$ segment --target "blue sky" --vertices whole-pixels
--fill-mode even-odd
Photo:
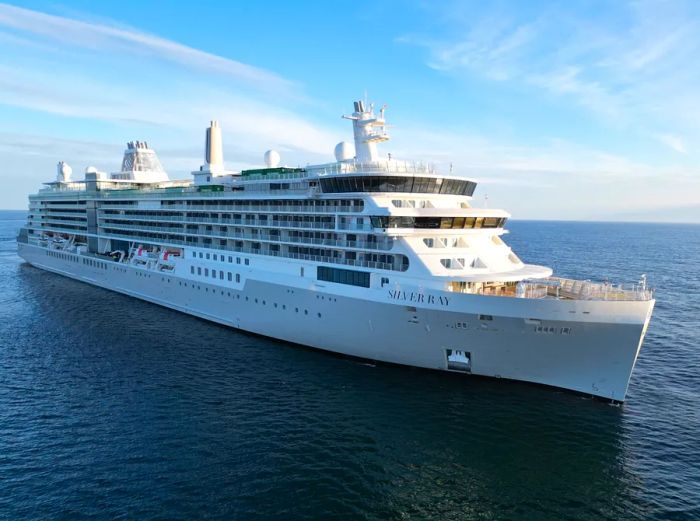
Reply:
[[[71,1],[0,4],[0,179],[8,189],[0,191],[0,208],[25,208],[27,195],[53,177],[57,160],[67,160],[78,173],[90,164],[110,172],[118,169],[125,141],[148,140],[173,178],[183,178],[202,163],[203,131],[210,119],[219,119],[224,129],[225,159],[231,169],[260,165],[265,149],[278,149],[287,165],[331,161],[334,143],[352,138],[350,124],[340,118],[366,92],[370,100],[386,105],[393,139],[381,149],[397,157],[426,161],[480,180],[474,204],[505,208],[518,218],[617,220],[675,220],[700,222],[700,1],[450,2],[391,1],[226,3],[218,2],[126,2]]]

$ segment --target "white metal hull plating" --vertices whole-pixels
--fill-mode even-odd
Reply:
[[[19,255],[34,266],[229,326],[279,339],[351,356],[432,369],[447,370],[447,350],[458,350],[469,353],[472,374],[518,380],[554,386],[613,400],[624,401],[630,377],[653,309],[654,301],[569,301],[549,299],[529,299],[445,293],[450,304],[414,302],[407,295],[375,290],[375,300],[339,293],[334,286],[304,281],[299,286],[249,279],[235,287],[164,274],[124,264],[107,262],[107,269],[82,265],[77,254],[62,253],[63,258],[47,255],[47,249],[20,243]]]

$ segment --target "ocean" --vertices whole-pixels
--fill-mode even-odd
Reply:
[[[577,278],[634,282],[644,273],[656,291],[657,306],[623,407],[544,387],[362,362],[250,335],[33,268],[16,256],[15,235],[26,214],[0,211],[0,518],[13,520],[134,519],[138,520],[211,519],[543,520],[700,519],[700,225],[512,221],[505,239],[526,262],[551,265],[558,274]]]

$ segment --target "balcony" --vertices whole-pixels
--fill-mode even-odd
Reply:
[[[203,236],[218,239],[248,240],[288,244],[293,245],[297,244],[325,246],[356,250],[390,251],[393,247],[395,241],[353,241],[338,239],[330,239],[303,237],[289,237],[267,233],[259,233],[229,231],[225,232],[212,230],[206,231],[189,230],[175,227],[143,226],[127,224],[105,223],[100,222],[100,229],[130,230],[149,233],[154,232],[175,235],[186,235],[194,238]]]

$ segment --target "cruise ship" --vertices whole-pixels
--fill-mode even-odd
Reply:
[[[73,180],[71,166],[59,161],[57,178],[29,198],[28,221],[18,234],[18,254],[33,266],[238,329],[349,356],[454,373],[534,382],[622,403],[653,311],[654,299],[644,280],[628,285],[582,281],[554,276],[551,268],[524,263],[503,240],[509,214],[503,210],[473,207],[472,197],[478,183],[463,176],[437,172],[431,165],[380,155],[378,146],[389,139],[384,110],[358,100],[351,115],[342,116],[353,123],[354,142],[338,143],[333,162],[302,167],[281,166],[278,152],[267,150],[259,168],[231,172],[224,167],[221,128],[215,120],[206,131],[204,164],[187,180],[170,180],[153,149],[141,141],[128,142],[119,172],[109,174],[88,166],[83,180]]]

